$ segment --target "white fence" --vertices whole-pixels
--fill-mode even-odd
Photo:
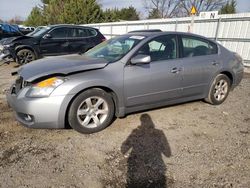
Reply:
[[[250,13],[238,13],[240,14],[219,15],[215,18],[207,19],[196,17],[194,19],[193,33],[199,34],[215,40],[220,42],[224,46],[232,51],[239,53],[243,58],[246,66],[250,66]],[[118,22],[94,24],[88,24],[88,26],[95,27],[99,29],[107,38],[109,38],[126,33],[133,30],[150,29],[160,29],[163,31],[173,31],[188,32],[190,25],[191,21],[191,17],[186,17],[182,18],[160,19],[132,21]]]

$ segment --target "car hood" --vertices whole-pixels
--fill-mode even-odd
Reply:
[[[22,36],[12,37],[6,38],[1,40],[0,43],[2,45],[6,45],[19,40],[28,39],[32,38],[33,37],[25,36],[26,35]]]
[[[108,61],[104,59],[96,58],[90,58],[85,56],[79,55],[65,55],[67,56],[50,57],[34,61],[21,67],[17,72],[25,81],[31,82],[39,78],[46,77],[52,75],[66,75],[71,73],[104,68],[108,63]]]

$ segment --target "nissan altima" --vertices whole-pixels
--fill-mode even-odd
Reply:
[[[7,99],[9,104],[15,112],[16,119],[25,126],[33,128],[63,128],[68,124],[77,131],[81,133],[92,133],[102,130],[111,124],[115,117],[123,117],[127,114],[134,112],[190,101],[202,99],[213,105],[218,105],[224,102],[230,91],[239,84],[243,76],[243,69],[242,58],[237,54],[230,51],[214,41],[201,36],[188,33],[170,32],[162,32],[157,31],[147,31],[133,32],[113,38],[98,45],[82,55],[70,55],[38,60],[23,66],[13,74],[17,74],[17,79],[7,93]]]

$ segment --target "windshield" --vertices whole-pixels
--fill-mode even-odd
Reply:
[[[145,38],[145,36],[120,36],[122,37],[117,37],[104,42],[98,45],[85,53],[84,55],[88,57],[95,58],[103,58],[109,61],[109,62],[113,62],[118,60],[125,56],[132,48],[138,44],[141,40]]]
[[[40,26],[41,27],[37,27],[33,32],[27,34],[26,36],[36,37],[42,35],[43,34],[50,29],[50,27]]]

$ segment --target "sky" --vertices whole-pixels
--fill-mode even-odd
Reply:
[[[0,0],[0,19],[4,20],[5,21],[10,20],[10,19],[15,17],[19,17],[23,20],[26,19],[33,7],[37,5],[42,1],[38,0]],[[104,9],[107,8],[112,8],[116,7],[118,8],[127,7],[131,5],[134,7],[143,15],[143,10],[144,12],[143,5],[143,1],[141,0],[99,0],[99,1]],[[237,0],[237,11],[240,12],[250,12],[250,0]]]

